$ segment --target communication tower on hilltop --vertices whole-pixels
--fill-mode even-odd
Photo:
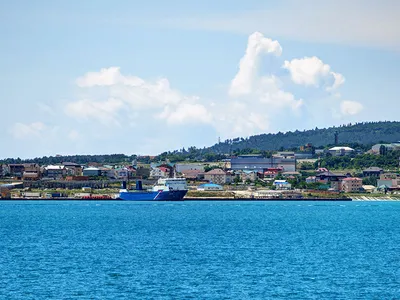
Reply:
[[[334,144],[337,145],[338,145],[338,134],[339,134],[337,130],[334,135],[335,139],[334,140]]]

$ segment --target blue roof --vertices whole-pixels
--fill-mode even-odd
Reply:
[[[199,187],[222,187],[222,186],[217,184],[211,183],[207,183],[205,184],[199,185]]]

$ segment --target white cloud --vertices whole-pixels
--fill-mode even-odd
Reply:
[[[164,119],[170,124],[177,124],[200,123],[212,123],[212,115],[203,105],[195,103],[195,104],[188,103],[184,103],[175,109],[171,109],[169,106],[165,107],[164,111],[158,115],[159,118]]]
[[[279,56],[282,54],[282,48],[278,41],[274,41],[268,38],[265,38],[260,32],[255,32],[249,36],[248,41],[247,48],[244,56],[240,61],[239,68],[238,72],[232,81],[229,93],[232,96],[238,96],[248,94],[252,92],[254,87],[253,86],[257,76],[257,72],[259,67],[259,61],[261,54],[266,53],[270,53]]]
[[[74,102],[68,103],[65,109],[66,114],[71,117],[79,119],[83,118],[86,119],[93,119],[97,120],[106,125],[120,124],[118,118],[118,112],[124,105],[123,101],[117,99],[111,98],[105,101],[98,101],[86,99],[81,100]]]
[[[328,91],[336,89],[343,84],[345,80],[342,74],[331,71],[331,67],[318,58],[314,56],[312,57],[305,57],[301,59],[294,59],[290,61],[285,61],[283,67],[283,68],[288,70],[294,83],[308,86],[312,86],[319,87],[325,84]]]
[[[361,112],[363,110],[363,106],[361,103],[353,101],[342,101],[340,105],[340,110],[343,116],[344,115],[348,115],[352,116],[357,114]]]
[[[400,26],[398,26],[398,17],[400,13],[400,2],[393,0],[383,0],[379,1],[371,0],[328,0],[324,1],[306,0],[301,1],[295,0],[282,0],[277,4],[271,5],[265,4],[266,9],[259,9],[252,11],[245,11],[238,13],[231,13],[211,15],[192,15],[187,17],[158,20],[158,24],[189,30],[197,29],[202,30],[225,31],[243,34],[250,34],[255,31],[260,31],[267,35],[280,37],[288,39],[320,43],[332,43],[400,51]]]
[[[18,139],[31,138],[40,137],[43,131],[44,131],[48,128],[47,127],[44,123],[40,122],[34,122],[29,124],[19,123],[19,122],[14,124],[10,131],[14,137],[14,138]]]
[[[304,100],[286,87],[287,78],[261,67],[263,54],[278,58],[282,53],[282,48],[279,42],[265,37],[258,31],[249,36],[244,55],[240,60],[239,69],[233,78],[225,94],[213,99],[202,99],[194,95],[187,95],[172,87],[168,79],[146,80],[140,77],[123,74],[119,67],[104,68],[97,72],[90,72],[78,78],[76,82],[84,96],[66,104],[63,109],[66,115],[86,122],[78,131],[68,129],[65,134],[72,141],[83,141],[82,136],[88,137],[93,140],[105,141],[111,138],[126,138],[130,133],[135,132],[143,136],[151,137],[155,152],[164,151],[174,146],[174,139],[165,139],[165,135],[172,131],[175,137],[182,137],[190,129],[193,134],[189,134],[193,144],[197,139],[193,132],[207,132],[223,138],[230,138],[264,133],[276,129],[297,127],[302,115],[313,116],[317,115],[321,118],[329,117],[329,113],[340,106],[340,95],[332,93],[344,82],[344,76],[331,70],[330,66],[316,57],[308,57],[286,61],[284,67],[288,69],[294,82],[301,84],[315,86],[317,91],[330,101],[317,101],[322,99],[308,99]],[[341,104],[342,116],[354,115],[360,111],[360,103],[345,101]],[[139,149],[153,149],[149,146],[133,145]],[[113,126],[119,126],[117,131]]]

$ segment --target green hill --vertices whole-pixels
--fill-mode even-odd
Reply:
[[[384,141],[391,142],[400,141],[400,122],[394,121],[386,121],[382,122],[371,122],[351,124],[321,129],[316,128],[312,130],[295,131],[291,131],[284,133],[279,132],[275,134],[264,134],[252,136],[248,138],[241,138],[229,139],[206,149],[216,153],[230,153],[231,151],[247,149],[270,150],[289,149],[298,147],[307,143],[311,143],[316,147],[331,145],[335,144],[335,134],[337,131],[338,137],[338,144],[354,144],[369,145]]]

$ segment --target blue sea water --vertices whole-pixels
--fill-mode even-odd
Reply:
[[[173,202],[100,202],[64,201],[60,202],[42,201],[0,201],[0,299],[400,299],[400,202]]]

